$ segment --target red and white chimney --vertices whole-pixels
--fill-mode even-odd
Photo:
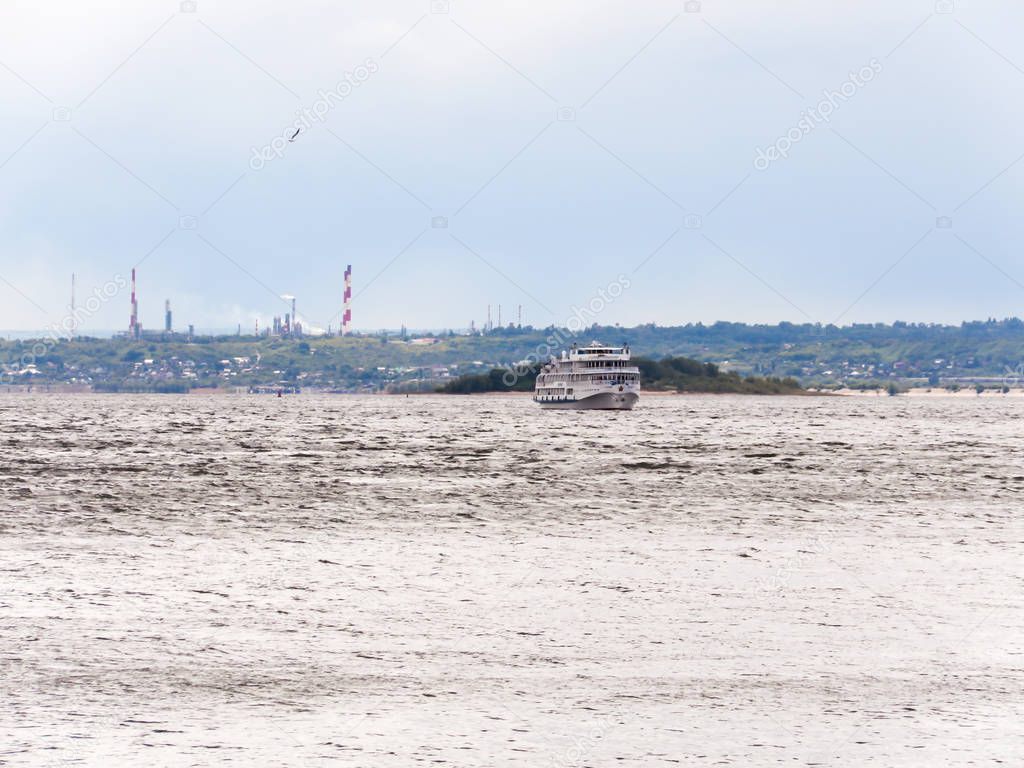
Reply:
[[[351,334],[351,323],[352,275],[352,266],[348,265],[344,274],[343,320],[342,321],[342,335],[346,336]]]

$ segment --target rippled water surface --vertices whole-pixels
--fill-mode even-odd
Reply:
[[[1024,401],[997,399],[645,397],[633,413],[542,412],[522,397],[267,397],[6,395],[0,401],[0,765],[479,766],[836,765],[1021,765],[1024,715]]]

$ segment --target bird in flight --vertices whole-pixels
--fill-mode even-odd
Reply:
[[[294,142],[295,139],[301,131],[301,127],[295,131],[295,133],[287,140],[290,142]]]

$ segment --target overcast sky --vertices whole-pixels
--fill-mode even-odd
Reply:
[[[294,294],[309,326],[337,326],[345,264],[354,265],[355,327],[464,327],[500,303],[508,320],[520,303],[530,324],[562,323],[623,275],[630,286],[600,313],[601,323],[937,321],[1022,315],[1024,273],[1021,240],[1024,67],[1021,39],[1024,7],[1009,0],[900,0],[752,2],[659,0],[492,3],[418,0],[312,1],[147,2],[0,0],[0,328],[37,330],[67,313],[71,272],[78,274],[79,300],[138,265],[142,326],[162,326],[163,299],[171,299],[177,326],[249,328],[287,310],[279,295]],[[122,290],[87,319],[82,330],[127,328],[130,298]],[[282,140],[305,110],[321,112],[290,144]]]

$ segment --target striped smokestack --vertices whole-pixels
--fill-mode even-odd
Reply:
[[[351,332],[351,309],[352,289],[351,284],[352,266],[348,265],[344,274],[344,295],[343,308],[342,335],[347,337]]]

